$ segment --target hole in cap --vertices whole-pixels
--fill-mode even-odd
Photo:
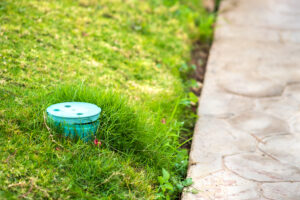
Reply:
[[[70,105],[66,105],[63,107],[69,108],[72,106]]]
[[[60,109],[54,109],[54,111],[60,111]]]
[[[83,115],[83,113],[77,113],[77,115]]]

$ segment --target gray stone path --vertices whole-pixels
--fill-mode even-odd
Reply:
[[[222,0],[216,27],[215,38],[211,51],[203,90],[198,111],[199,118],[196,125],[190,157],[190,163],[188,177],[192,177],[194,184],[187,190],[197,189],[198,193],[185,192],[182,200],[204,200],[209,199],[248,200],[252,199],[275,200],[300,200],[300,0]]]

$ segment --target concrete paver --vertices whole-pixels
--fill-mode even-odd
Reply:
[[[182,200],[204,200],[209,199],[248,200],[252,199],[273,200],[295,200],[300,199],[300,68],[300,0],[222,0],[216,27],[214,42],[210,53],[204,85],[198,109],[199,118],[196,125],[190,156],[190,162],[188,174],[193,180],[194,184],[183,193]]]

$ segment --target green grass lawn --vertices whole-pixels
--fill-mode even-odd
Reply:
[[[211,26],[213,18],[203,10],[198,0],[185,1],[173,0],[51,0],[46,1],[32,0],[0,0],[0,199],[159,199],[175,199],[185,185],[190,184],[190,180],[184,180],[186,171],[188,154],[186,150],[180,149],[182,133],[192,122],[193,114],[188,109],[190,101],[194,101],[195,97],[189,94],[186,74],[193,68],[188,65],[193,41],[200,39],[209,41],[212,33]],[[48,131],[44,123],[44,111],[49,105],[66,101],[82,101],[94,103],[101,107],[100,128],[97,134],[103,145],[99,148],[92,144],[63,138],[58,134]]]

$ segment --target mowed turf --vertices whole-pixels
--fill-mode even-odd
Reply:
[[[187,164],[187,151],[180,149],[180,139],[184,126],[184,122],[194,114],[188,112],[189,101],[187,86],[184,82],[185,75],[192,68],[185,64],[189,61],[192,42],[200,37],[209,40],[211,33],[212,18],[204,12],[199,1],[153,0],[63,0],[59,1],[17,0],[0,0],[0,199],[159,199],[176,198],[182,188]],[[67,139],[48,129],[45,124],[45,109],[51,104],[68,101],[82,101],[97,104],[102,110],[97,138],[102,142],[100,149],[91,142],[87,143],[77,140]],[[168,180],[162,183],[159,176]]]

